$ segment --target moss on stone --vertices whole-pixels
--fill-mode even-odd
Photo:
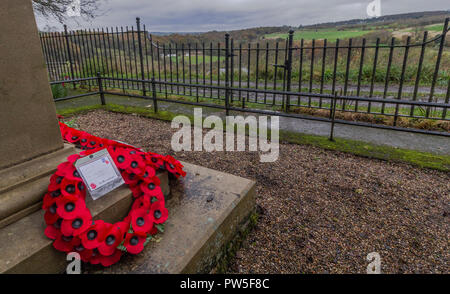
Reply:
[[[217,255],[215,263],[211,272],[217,274],[222,274],[227,273],[231,262],[235,257],[237,252],[242,246],[247,237],[256,225],[260,216],[257,210],[251,214],[246,221],[242,226],[234,238],[222,247],[221,254]]]

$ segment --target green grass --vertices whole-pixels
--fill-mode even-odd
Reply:
[[[331,141],[326,137],[314,135],[306,135],[288,131],[280,130],[280,142],[292,143],[302,145],[310,145],[330,150],[338,151],[353,154],[364,157],[397,162],[404,162],[422,168],[428,168],[446,172],[450,172],[450,156],[446,155],[436,155],[430,153],[378,145],[354,140],[342,139],[337,138],[335,141]],[[177,114],[165,111],[155,112],[146,108],[133,106],[127,106],[115,104],[109,104],[105,106],[93,105],[61,110],[58,110],[58,114],[68,117],[98,109],[121,113],[136,114],[145,117],[167,121],[171,121]],[[188,115],[191,121],[193,121],[193,117]]]
[[[290,143],[294,143],[302,145],[311,145],[323,148],[329,150],[339,151],[353,154],[364,157],[379,159],[387,161],[405,162],[418,167],[434,169],[447,172],[450,171],[450,156],[446,155],[437,155],[425,152],[397,148],[386,146],[376,145],[364,142],[354,140],[342,139],[337,138],[333,143],[325,137],[312,135],[306,135],[285,131],[280,131],[280,139]]]
[[[426,27],[426,30],[436,32],[442,32],[444,27],[443,24],[438,24],[434,25],[431,25]]]
[[[363,36],[371,31],[353,30],[347,30],[343,31],[333,30],[301,30],[294,32],[294,40],[298,40],[303,39],[308,40],[317,39],[315,40],[322,39],[328,39],[329,41],[333,41],[337,39],[345,39]],[[274,33],[265,35],[265,39],[282,38],[287,38],[289,34],[285,33]]]

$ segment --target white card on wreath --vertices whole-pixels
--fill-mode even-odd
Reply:
[[[124,181],[119,171],[106,148],[87,156],[79,159],[75,164],[76,168],[89,192],[94,201],[98,199],[111,191],[124,184]]]

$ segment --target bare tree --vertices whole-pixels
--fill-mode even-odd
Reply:
[[[66,12],[69,7],[74,4],[74,0],[32,0],[34,9],[36,13],[42,16],[47,17],[53,17],[57,19],[61,23],[63,23],[67,16]],[[80,0],[81,16],[82,18],[89,19],[93,18],[99,15],[98,7],[100,0]]]

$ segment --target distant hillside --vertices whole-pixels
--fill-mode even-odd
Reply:
[[[386,25],[394,23],[407,25],[414,26],[420,25],[421,26],[432,24],[441,21],[450,16],[450,11],[430,11],[428,12],[418,12],[401,14],[389,15],[379,17],[375,18],[359,19],[355,19],[344,21],[324,23],[306,26],[303,28],[316,28],[345,27],[357,25],[372,24],[381,24]]]
[[[252,42],[263,39],[282,39],[286,37],[286,34],[291,28],[297,30],[306,30],[310,32],[313,30],[356,31],[354,30],[371,32],[378,31],[384,31],[386,38],[391,35],[386,32],[401,30],[411,28],[419,28],[423,29],[426,26],[434,24],[442,24],[446,17],[450,17],[450,11],[431,11],[429,12],[419,12],[391,15],[367,19],[355,19],[344,21],[324,23],[305,26],[291,27],[287,26],[273,27],[260,27],[229,31],[232,38],[237,42]],[[225,31],[211,31],[203,33],[153,33],[154,40],[163,43],[197,43],[201,44],[204,43],[208,45],[211,42],[216,42],[223,41]],[[342,34],[350,37],[364,34],[354,33]],[[335,35],[340,38],[336,33],[331,35]]]

